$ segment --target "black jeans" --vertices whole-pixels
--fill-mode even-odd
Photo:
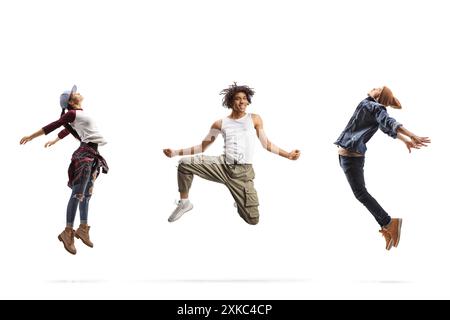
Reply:
[[[368,192],[365,186],[364,173],[364,167],[365,157],[347,157],[339,155],[339,159],[340,165],[344,172],[352,190],[355,196],[370,212],[374,217],[380,226],[386,226],[391,221],[391,217],[387,213],[378,203]]]

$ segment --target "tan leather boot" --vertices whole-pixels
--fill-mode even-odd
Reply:
[[[390,250],[393,244],[392,238],[388,231],[386,229],[382,228],[382,229],[378,231],[384,236],[386,243],[386,250]]]
[[[75,231],[75,236],[77,239],[81,239],[83,243],[89,247],[93,248],[93,244],[90,240],[89,236],[89,232],[90,226],[89,226],[86,224],[80,224],[79,228]]]
[[[390,223],[386,226],[381,229],[383,229],[387,231],[392,238],[392,242],[394,247],[397,247],[400,240],[402,222],[402,218],[392,218]]]
[[[75,230],[71,229],[73,228],[66,227],[64,231],[59,235],[58,234],[58,238],[62,243],[63,241],[64,248],[70,253],[74,255],[77,253],[76,249],[74,245],[74,238]]]

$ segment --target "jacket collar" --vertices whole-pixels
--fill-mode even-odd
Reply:
[[[377,102],[372,96],[368,95],[369,96],[365,99],[367,100],[375,102]]]

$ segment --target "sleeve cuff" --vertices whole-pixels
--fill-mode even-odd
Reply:
[[[43,130],[45,135],[48,135],[49,132],[50,134],[51,130],[49,130],[48,126],[46,126],[41,129]]]
[[[64,129],[65,130],[61,130],[58,134],[58,138],[61,139],[65,138],[69,133],[68,130]]]
[[[398,122],[397,122],[393,125],[393,129],[391,137],[392,136],[395,140],[397,137],[397,132],[398,128],[402,126],[402,124]]]

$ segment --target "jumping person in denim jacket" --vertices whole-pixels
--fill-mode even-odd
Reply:
[[[58,239],[63,243],[65,249],[70,253],[76,255],[76,249],[74,243],[74,237],[81,239],[84,244],[90,247],[94,247],[89,236],[88,215],[89,203],[92,193],[94,183],[101,169],[103,173],[108,173],[108,167],[106,162],[98,151],[98,146],[106,144],[105,140],[99,132],[92,119],[85,113],[81,107],[83,97],[77,91],[77,87],[74,85],[71,91],[65,91],[60,97],[60,103],[62,110],[60,119],[46,126],[29,136],[25,136],[20,140],[20,144],[24,144],[43,134],[47,135],[51,132],[62,126],[65,128],[59,132],[57,138],[46,143],[44,147],[49,147],[70,134],[81,142],[80,147],[73,153],[68,172],[69,176],[69,180],[68,185],[72,190],[71,196],[68,203],[66,215],[66,227],[62,233],[58,235]],[[76,232],[73,228],[76,213],[78,206],[80,213],[80,225]]]
[[[375,88],[370,91],[367,98],[360,102],[346,127],[335,143],[338,147],[339,161],[354,194],[357,199],[367,208],[377,221],[381,228],[380,232],[384,236],[386,243],[386,249],[390,250],[392,246],[397,247],[400,239],[402,220],[401,218],[391,218],[388,214],[368,192],[365,186],[364,175],[363,171],[365,159],[364,155],[367,149],[366,144],[379,128],[385,133],[393,138],[397,138],[403,141],[410,153],[412,148],[419,149],[432,141],[427,137],[420,137],[407,130],[404,126],[389,116],[386,110],[386,106],[390,106],[397,109],[401,109],[401,104],[393,95],[391,91],[387,86],[379,88]]]
[[[199,145],[190,148],[177,150],[163,149],[164,154],[169,157],[202,153],[214,142],[220,133],[224,139],[224,154],[218,157],[204,156],[187,157],[180,159],[178,169],[178,188],[180,196],[177,206],[169,218],[169,222],[175,221],[194,207],[188,197],[194,174],[208,180],[224,184],[229,190],[235,201],[239,215],[249,224],[254,225],[259,222],[258,199],[256,191],[253,185],[254,173],[252,166],[253,148],[256,135],[265,149],[291,160],[297,160],[301,154],[299,150],[287,152],[279,148],[268,140],[263,128],[263,122],[260,115],[245,112],[255,92],[247,86],[239,86],[235,83],[228,88],[222,90],[224,107],[231,109],[230,115],[213,123],[207,136]]]

